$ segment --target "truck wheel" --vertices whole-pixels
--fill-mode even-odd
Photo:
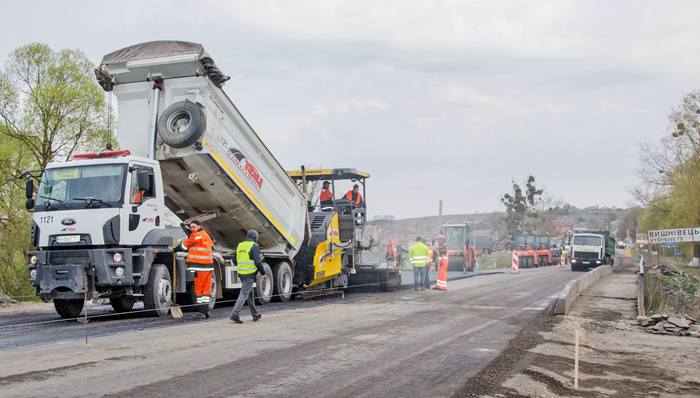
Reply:
[[[172,294],[172,289],[170,275],[165,265],[161,264],[152,264],[148,283],[145,289],[143,301],[145,310],[152,310],[152,313],[162,317],[167,315],[171,304]]]
[[[274,277],[273,290],[274,294],[273,298],[277,301],[286,302],[291,299],[293,286],[293,277],[291,268],[287,262],[280,262],[274,265],[272,274]]]
[[[136,299],[132,296],[125,296],[127,297],[109,298],[110,304],[116,312],[124,312],[131,311],[133,307]]]
[[[206,119],[203,108],[199,105],[188,101],[180,101],[169,106],[163,113],[158,120],[157,132],[164,143],[174,148],[184,148],[196,142],[202,135],[206,129]]]
[[[84,306],[84,299],[54,299],[53,301],[56,312],[63,318],[75,318],[79,316],[82,311]]]
[[[256,302],[259,304],[269,304],[272,298],[273,290],[272,272],[268,264],[263,262],[263,266],[265,270],[267,277],[263,280],[259,273],[256,281],[255,294]]]

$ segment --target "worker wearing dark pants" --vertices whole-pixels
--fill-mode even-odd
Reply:
[[[248,230],[246,241],[239,243],[234,261],[237,266],[238,277],[241,281],[242,285],[240,292],[231,314],[230,320],[236,323],[244,323],[240,318],[240,311],[246,301],[254,321],[257,321],[262,317],[255,305],[253,285],[255,282],[257,273],[260,271],[262,280],[266,278],[266,273],[261,261],[260,250],[257,243],[258,236],[258,232],[254,230]]]

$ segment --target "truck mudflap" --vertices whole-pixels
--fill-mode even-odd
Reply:
[[[349,282],[348,289],[353,292],[369,292],[380,291],[384,292],[398,290],[401,286],[401,276],[399,270],[388,269],[384,268],[377,268],[373,269],[360,269],[357,273],[349,275]]]

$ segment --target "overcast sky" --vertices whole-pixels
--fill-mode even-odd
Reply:
[[[654,141],[666,134],[667,116],[683,94],[700,87],[700,1],[685,1],[359,1],[233,1],[1,1],[3,17],[0,26],[0,65],[4,65],[9,51],[31,42],[45,42],[54,50],[80,48],[98,65],[103,55],[129,45],[156,40],[180,40],[201,43],[224,72],[233,78],[223,88],[285,169],[295,169],[304,164],[327,167],[352,167],[371,173],[367,193],[369,216],[390,215],[400,218],[436,215],[442,199],[444,215],[504,210],[499,198],[511,190],[511,179],[523,186],[528,174],[553,197],[581,208],[594,205],[626,207],[633,201],[626,189],[634,183],[631,173],[638,165],[638,143],[644,139]]]

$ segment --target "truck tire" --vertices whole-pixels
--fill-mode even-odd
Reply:
[[[79,316],[83,309],[84,305],[84,299],[54,299],[53,301],[56,312],[63,318],[75,318]]]
[[[274,277],[273,288],[273,299],[277,301],[286,302],[291,299],[293,287],[293,276],[291,268],[287,262],[279,262],[273,266],[272,274]]]
[[[264,281],[259,273],[257,276],[255,291],[255,299],[258,304],[269,304],[272,298],[273,292],[273,281],[271,280],[273,277],[271,269],[267,263],[263,262],[263,267],[265,270],[267,276]]]
[[[132,296],[125,296],[127,297],[109,298],[110,304],[116,312],[126,312],[131,311],[133,307],[136,299]]]
[[[151,310],[151,314],[156,314],[161,317],[166,316],[170,308],[172,297],[172,288],[170,275],[168,270],[164,264],[152,264],[148,282],[145,288],[143,301],[145,310]]]
[[[174,148],[184,148],[193,144],[201,137],[206,129],[206,119],[203,108],[199,105],[188,101],[181,101],[171,105],[163,112],[158,120],[158,134],[164,143]]]

